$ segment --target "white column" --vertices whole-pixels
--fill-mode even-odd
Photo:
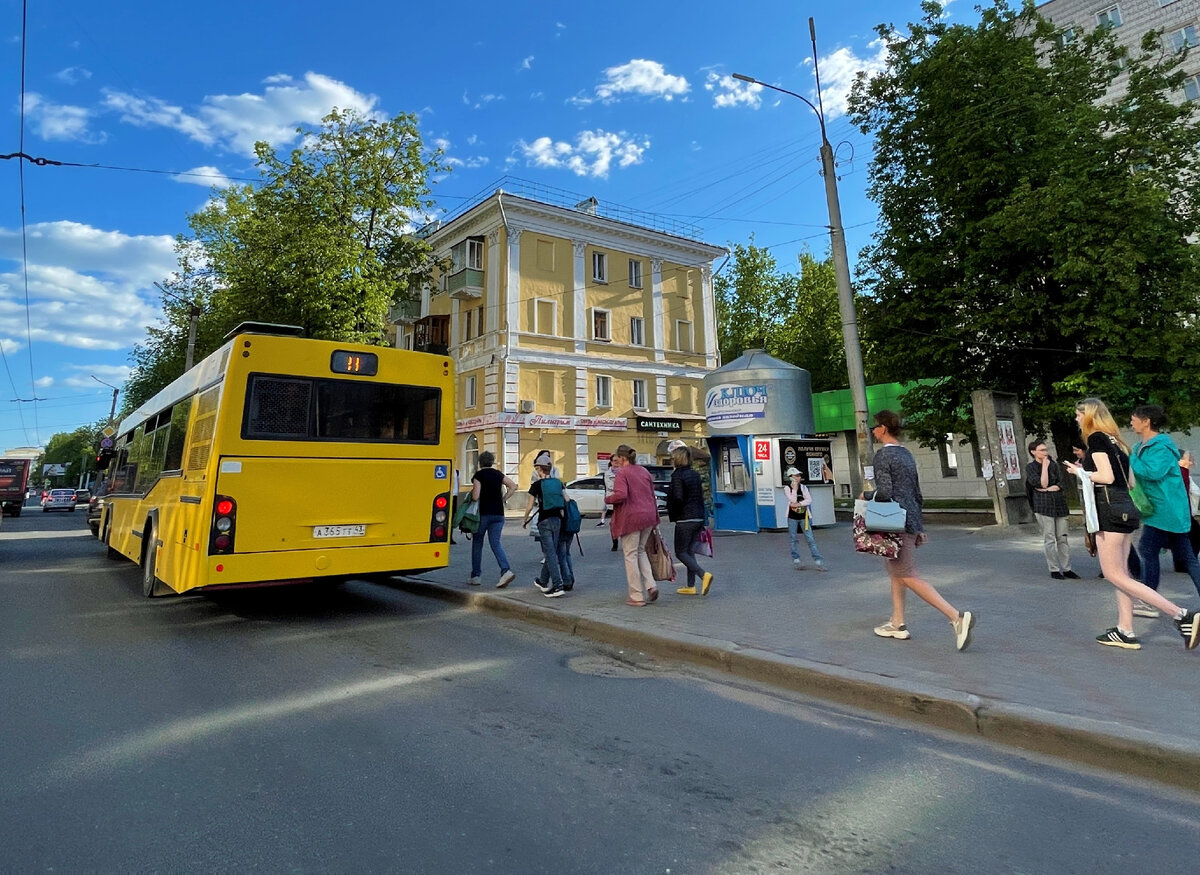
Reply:
[[[590,466],[591,462],[589,452],[589,432],[585,429],[575,429],[575,477],[580,478],[588,476],[592,473]]]
[[[508,325],[508,338],[507,343],[510,354],[514,346],[513,341],[514,334],[519,331],[520,321],[521,292],[520,281],[520,251],[519,240],[523,230],[510,226],[507,237],[507,273],[504,293],[506,304],[506,313]]]
[[[575,352],[582,353],[586,352],[587,328],[586,296],[588,277],[585,260],[586,250],[586,243],[581,241],[572,241],[573,251],[573,296],[574,318],[573,335],[575,339]]]
[[[662,284],[662,267],[663,263],[661,259],[651,259],[652,275],[652,319],[650,320],[649,341],[655,352],[655,360],[660,362],[665,360],[665,352],[667,329],[663,322],[664,316],[664,310]]]
[[[496,332],[499,327],[499,317],[501,304],[500,291],[500,273],[499,269],[500,261],[500,229],[496,228],[487,234],[488,247],[486,264],[488,268],[485,284],[485,296],[484,300],[486,331],[490,333]],[[488,345],[496,345],[496,341],[492,340]]]
[[[713,287],[711,265],[706,265],[701,270],[702,283],[701,290],[702,320],[705,339],[703,353],[705,353],[707,367],[711,369],[719,366],[718,358],[719,348],[716,335],[715,318],[715,298]]]
[[[660,375],[655,378],[656,405],[655,410],[659,412],[663,412],[668,410],[668,398],[666,377]]]

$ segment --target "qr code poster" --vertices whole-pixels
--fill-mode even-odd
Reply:
[[[807,480],[811,482],[821,483],[823,480],[823,459],[818,457],[809,457],[807,460]]]

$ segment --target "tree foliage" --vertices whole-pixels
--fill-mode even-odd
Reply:
[[[70,486],[78,482],[82,472],[94,468],[94,458],[98,442],[98,430],[95,425],[81,426],[70,432],[56,433],[48,440],[43,454],[36,462],[30,478],[31,482],[40,484],[45,481],[42,475],[42,466],[48,464],[64,464],[67,472],[60,479],[57,485]]]
[[[807,250],[799,254],[797,274],[782,271],[768,249],[756,246],[752,241],[747,245],[733,244],[730,269],[714,279],[720,352],[724,362],[731,362],[749,349],[761,349],[778,358],[810,371],[814,391],[845,387],[847,379],[835,277],[831,259],[819,260]]]
[[[877,30],[889,45],[886,70],[874,79],[859,78],[850,97],[851,118],[877,142],[868,189],[880,208],[879,230],[859,262],[863,333],[874,349],[872,380],[936,379],[904,396],[905,411],[919,436],[929,439],[952,431],[971,434],[970,392],[983,388],[1018,394],[1029,431],[1052,430],[1063,444],[1077,399],[1098,394],[1119,411],[1150,400],[1164,405],[1179,426],[1200,421],[1200,354],[1196,346],[1198,254],[1187,238],[1196,230],[1200,129],[1182,95],[1178,56],[1165,56],[1157,34],[1148,35],[1141,51],[1129,56],[1103,27],[1060,47],[1055,29],[1027,3],[1018,10],[996,0],[975,27],[946,24],[939,3],[924,2],[924,17],[904,37],[882,24]],[[1128,87],[1118,100],[1106,99],[1113,85]]]
[[[182,372],[191,304],[201,308],[195,361],[219,346],[225,333],[244,320],[299,325],[309,337],[373,344],[386,343],[387,315],[393,305],[415,298],[433,265],[428,244],[411,234],[411,223],[433,205],[427,198],[429,175],[442,169],[438,153],[424,149],[415,116],[402,115],[382,121],[334,109],[316,130],[301,128],[302,144],[283,158],[267,143],[255,144],[260,183],[225,188],[203,209],[188,217],[192,235],[179,239],[180,270],[166,285],[163,326],[151,329],[132,357],[138,372],[127,388],[126,409],[135,407]]]

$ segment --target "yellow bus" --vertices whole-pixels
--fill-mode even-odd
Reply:
[[[229,341],[121,422],[109,459],[107,492],[98,535],[112,558],[126,557],[141,565],[144,596],[181,592],[432,569],[447,565],[453,476],[454,376],[449,357],[389,348],[304,339],[291,327],[247,323],[230,333]]]

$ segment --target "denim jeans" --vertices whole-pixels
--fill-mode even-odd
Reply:
[[[545,560],[545,567],[549,574],[552,589],[557,590],[563,588],[564,582],[559,557],[559,545],[562,520],[556,517],[544,518],[539,515],[538,528],[539,540]]]
[[[682,520],[675,523],[674,534],[674,548],[676,557],[687,569],[687,586],[695,586],[697,578],[702,578],[705,572],[699,564],[694,551],[697,537],[704,526],[704,520]]]
[[[471,577],[475,578],[481,576],[481,570],[483,547],[483,540],[486,533],[492,551],[500,567],[501,574],[508,571],[510,567],[507,557],[501,544],[501,536],[505,519],[503,515],[485,515],[480,517],[478,529],[473,536],[472,541],[471,557],[472,563]]]
[[[562,576],[564,588],[572,589],[575,581],[573,570],[573,564],[570,553],[571,544],[575,536],[567,534],[560,529],[559,539],[557,543],[557,550],[560,572]],[[542,563],[537,578],[538,583],[545,586],[550,579],[548,563]]]
[[[1157,590],[1160,582],[1160,570],[1159,553],[1162,548],[1170,547],[1175,562],[1186,567],[1196,589],[1200,594],[1200,562],[1192,549],[1188,532],[1181,533],[1167,532],[1146,524],[1143,529],[1138,548],[1141,559],[1143,572],[1142,581],[1152,589]]]
[[[824,561],[819,551],[810,527],[804,527],[804,520],[797,520],[788,518],[788,527],[790,538],[790,553],[792,560],[801,559],[798,549],[798,533],[802,532],[806,539],[813,560],[819,563]]]

